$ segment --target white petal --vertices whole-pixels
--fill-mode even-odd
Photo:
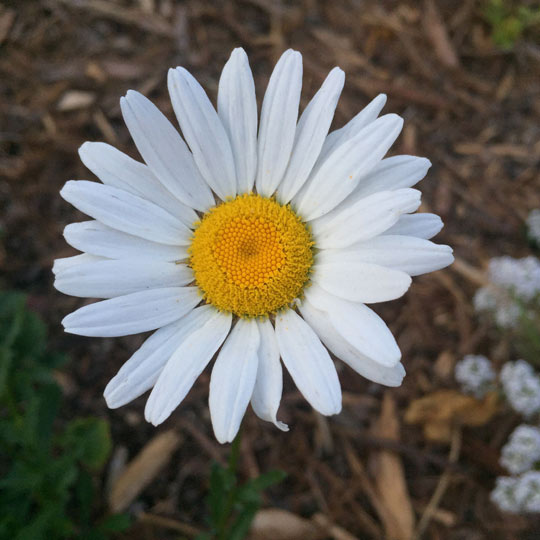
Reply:
[[[191,231],[183,223],[161,208],[150,202],[122,190],[95,182],[83,181],[68,181],[60,192],[61,196],[82,212],[115,229],[156,242],[172,245],[186,245],[190,244]]]
[[[385,104],[387,99],[386,94],[380,94],[375,98],[343,127],[332,132],[327,136],[320,154],[318,162],[324,161],[331,153],[336,148],[347,140],[352,138],[358,134],[365,126],[375,121]]]
[[[184,264],[177,264],[168,262],[139,259],[130,259],[126,260],[108,260],[84,263],[57,273],[54,285],[56,289],[68,295],[92,298],[111,298],[149,289],[169,287],[181,287],[193,281],[192,271]]]
[[[257,191],[260,195],[269,196],[273,194],[282,178],[288,164],[294,142],[302,82],[302,58],[299,52],[289,49],[283,54],[273,70],[264,98],[262,106],[258,142],[258,158],[256,182]]]
[[[395,224],[384,232],[385,235],[391,235],[414,236],[420,238],[429,239],[438,234],[443,227],[443,223],[440,217],[434,214],[428,213],[415,213],[402,215]]]
[[[380,265],[362,261],[349,252],[341,250],[331,250],[335,252],[331,260],[323,259],[316,263],[312,279],[328,292],[336,296],[355,302],[370,303],[387,301],[401,297],[408,289],[412,281],[409,275],[402,271],[390,269]]]
[[[196,287],[175,287],[171,288],[153,289],[134,293],[102,301],[85,306],[66,316],[62,322],[66,332],[91,337],[112,337],[135,334],[159,328],[179,319],[193,308],[201,301]]]
[[[237,47],[232,53],[222,72],[219,83],[218,100],[218,114],[229,137],[234,157],[237,181],[237,192],[241,194],[250,192],[253,188],[257,163],[257,107],[254,82],[247,55],[243,49]]]
[[[393,114],[381,117],[364,128],[354,137],[346,141],[335,149],[321,167],[313,173],[293,200],[299,214],[307,221],[315,219],[329,212],[354,191],[362,177],[371,171],[384,156],[399,134],[404,121],[398,116]]]
[[[67,270],[78,266],[86,263],[100,261],[104,260],[106,258],[84,253],[78,255],[69,257],[56,259],[53,264],[52,271],[54,275],[56,275]]]
[[[230,329],[232,316],[212,310],[211,316],[200,326],[193,330],[174,353],[163,369],[148,399],[145,410],[145,419],[156,426],[168,418],[172,411],[178,406],[188,393],[197,378],[209,362],[226,337]]]
[[[217,440],[221,443],[231,442],[236,436],[248,404],[252,395],[257,373],[258,361],[257,353],[260,340],[257,322],[253,319],[239,319],[224,344],[217,358],[211,374],[210,386],[209,405],[214,433]]]
[[[361,179],[356,190],[350,195],[355,201],[377,192],[381,191],[412,187],[424,178],[431,166],[431,162],[425,158],[406,155],[399,155],[383,159],[371,172]]]
[[[384,366],[362,354],[349,343],[342,338],[332,325],[328,314],[315,308],[305,299],[300,307],[302,315],[306,321],[315,331],[326,347],[337,357],[346,363],[353,369],[364,377],[374,382],[388,386],[396,387],[401,385],[405,372],[403,365],[399,363],[391,367]]]
[[[312,229],[318,249],[344,248],[358,242],[372,238],[380,234],[396,223],[402,214],[415,211],[420,204],[421,195],[419,191],[409,188],[394,191],[387,191],[373,194],[349,206],[344,206],[321,218],[311,223]]]
[[[84,222],[70,224],[66,226],[63,233],[66,240],[69,244],[79,250],[95,255],[116,259],[145,258],[156,261],[166,261],[173,262],[187,258],[187,247],[161,244],[115,230],[97,221],[93,220]]]
[[[140,93],[130,90],[125,97],[120,100],[121,108],[124,120],[141,155],[150,168],[168,190],[186,205],[201,211],[206,211],[214,202],[211,192],[206,183],[202,181],[195,165],[193,158],[186,145],[174,127],[164,115],[146,98]]]
[[[251,399],[251,404],[255,414],[265,421],[271,422],[282,431],[288,431],[289,429],[287,425],[277,420],[277,412],[281,401],[283,381],[282,370],[279,350],[276,339],[274,329],[269,319],[257,322],[260,336],[260,342],[258,352],[258,367],[255,385]]]
[[[170,192],[166,189],[147,166],[138,162],[110,145],[99,142],[86,142],[79,149],[79,154],[83,163],[105,184],[121,189],[154,203],[167,211],[189,227],[199,218],[193,209],[183,204]]]
[[[276,337],[282,359],[297,387],[311,406],[322,414],[329,415],[338,414],[341,410],[341,389],[333,361],[315,333],[307,323],[292,310],[289,309],[276,315]]]
[[[307,179],[319,155],[333,118],[336,106],[344,84],[345,74],[341,69],[336,67],[329,74],[320,89],[315,95],[302,114],[298,123],[291,158],[283,179],[278,188],[278,199],[283,204],[288,203],[302,186]]]
[[[174,110],[185,139],[193,153],[193,157],[202,176],[217,195],[223,200],[236,194],[236,176],[231,146],[226,132],[217,113],[202,87],[189,72],[181,67],[170,69],[168,75],[168,88]]]
[[[373,311],[363,304],[350,302],[327,293],[318,286],[314,284],[305,291],[306,298],[314,307],[327,313],[332,325],[341,336],[345,340],[362,354],[383,365],[391,367],[397,364],[401,358],[401,353],[392,334],[382,319]]]
[[[195,331],[206,324],[215,311],[209,306],[202,306],[195,309],[177,321],[161,328],[148,338],[144,343],[119,370],[117,374],[109,383],[105,389],[104,396],[109,408],[118,408],[132,401],[154,386],[163,368],[176,349]]]
[[[382,235],[350,247],[345,257],[350,261],[363,261],[405,272],[411,276],[415,276],[445,268],[452,263],[454,259],[451,247],[444,245],[438,245],[428,240],[414,237],[397,235]],[[323,260],[333,259],[337,257],[342,261],[345,253],[337,254],[337,250],[328,250],[323,257]]]

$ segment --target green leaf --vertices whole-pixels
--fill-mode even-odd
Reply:
[[[251,503],[243,507],[240,514],[231,527],[226,540],[243,540],[247,536],[249,529],[257,511],[258,511],[260,505],[257,503]]]
[[[213,463],[211,468],[210,481],[210,489],[207,499],[207,503],[210,509],[210,515],[211,523],[214,527],[218,527],[220,523],[224,520],[227,509],[229,494],[234,487],[236,480],[234,473],[227,468],[222,467],[219,463]]]
[[[1,344],[5,347],[11,347],[20,331],[24,315],[25,303],[25,298],[23,294],[15,292],[5,292],[0,294],[0,336]]]
[[[246,485],[259,492],[263,491],[274,485],[281,483],[285,479],[287,475],[285,471],[279,470],[272,470],[258,476],[258,477],[247,482]]]
[[[3,398],[6,392],[8,383],[9,373],[12,365],[13,355],[11,350],[5,346],[1,346],[0,349],[0,398]]]
[[[0,537],[12,540],[68,540],[73,538],[89,540],[106,540],[115,532],[123,530],[130,524],[127,516],[109,516],[100,524],[93,523],[94,491],[91,470],[101,467],[109,456],[111,445],[108,423],[98,418],[76,419],[60,432],[55,425],[62,397],[61,390],[54,380],[53,370],[66,361],[64,355],[46,351],[46,328],[37,315],[27,309],[24,294],[0,292],[0,497]]]
[[[48,463],[47,475],[44,484],[41,488],[39,495],[43,497],[55,497],[58,504],[63,500],[67,500],[69,496],[68,490],[74,485],[78,477],[78,469],[75,460],[75,456],[65,453],[59,457],[54,461]]]
[[[36,314],[26,309],[23,313],[21,327],[13,343],[13,347],[20,356],[25,356],[39,358],[43,355],[46,344],[46,327]]]
[[[196,536],[194,540],[210,540],[215,537],[214,536],[212,533],[208,532],[203,532]]]
[[[75,494],[78,502],[79,520],[83,525],[85,527],[89,527],[90,523],[94,496],[94,487],[92,478],[88,472],[84,470],[80,470],[75,489]]]
[[[73,448],[79,460],[85,465],[94,469],[99,469],[107,460],[111,450],[112,446],[109,427],[108,423],[101,419],[95,418],[84,418],[75,420],[68,424],[64,438],[64,444]]]
[[[60,388],[55,384],[44,384],[33,390],[31,396],[27,401],[23,403],[24,411],[24,416],[23,435],[26,445],[42,452],[48,452],[51,440],[51,437],[54,421],[58,412],[62,396]]]
[[[125,514],[114,514],[108,516],[100,523],[99,528],[102,532],[122,532],[126,530],[130,527],[131,523],[131,519],[129,515]]]
[[[52,352],[53,353],[46,353],[43,357],[43,365],[44,365],[51,370],[54,370],[64,366],[67,362],[67,359],[65,355],[60,353],[56,353]]]
[[[36,434],[36,438],[41,447],[41,451],[46,451],[51,441],[51,437],[53,430],[53,424],[58,413],[62,397],[62,393],[57,384],[48,384],[41,387],[39,391],[39,408],[37,416]]]

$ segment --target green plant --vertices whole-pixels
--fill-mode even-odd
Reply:
[[[96,418],[77,418],[62,428],[58,426],[57,418],[62,398],[61,390],[54,380],[53,371],[64,363],[64,356],[46,351],[46,329],[40,319],[26,307],[24,295],[14,292],[0,293],[0,538],[14,540],[67,539],[102,540],[108,538],[112,532],[125,529],[128,524],[126,516],[109,516],[94,524],[94,480],[92,474],[100,470],[109,456],[111,445],[108,423]]]
[[[508,50],[513,48],[515,44],[522,36],[525,30],[530,27],[540,23],[540,7],[530,7],[507,0],[488,0],[485,5],[483,12],[485,18],[491,27],[491,37],[495,44],[503,49]]]
[[[283,481],[286,475],[283,471],[277,470],[270,471],[239,485],[237,478],[237,465],[240,437],[240,432],[232,444],[228,466],[224,467],[215,462],[212,466],[210,477],[210,488],[206,501],[210,511],[209,520],[209,531],[198,536],[196,540],[241,540],[245,538],[255,515],[260,507],[262,492],[268,488]]]
[[[519,308],[519,322],[516,327],[515,332],[515,346],[520,355],[530,363],[538,368],[540,367],[540,294],[537,294],[535,298],[527,304],[519,299],[515,300]]]

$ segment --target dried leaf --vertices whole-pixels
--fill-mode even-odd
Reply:
[[[392,540],[410,540],[413,535],[415,518],[405,478],[403,466],[400,456],[393,451],[381,450],[377,456],[377,465],[376,485],[385,506],[390,512],[381,516],[387,537]],[[381,412],[377,426],[377,435],[382,438],[399,441],[400,437],[400,428],[397,416],[395,403],[390,393],[386,392],[383,399]]]
[[[109,498],[109,506],[112,512],[120,512],[126,509],[129,505],[155,477],[167,463],[180,444],[181,438],[173,429],[156,435],[128,465],[112,486]]]
[[[405,414],[405,421],[410,424],[423,424],[426,438],[433,441],[446,442],[450,440],[451,427],[455,425],[474,426],[481,426],[490,421],[498,409],[498,396],[494,393],[489,393],[482,401],[470,396],[466,396],[455,390],[440,390],[411,402]]]

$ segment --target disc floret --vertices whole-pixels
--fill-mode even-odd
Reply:
[[[230,201],[225,202],[210,209],[197,225],[189,251],[190,263],[196,282],[206,302],[223,311],[230,312],[241,317],[255,317],[266,316],[288,306],[299,296],[309,280],[309,273],[313,263],[313,242],[306,226],[289,205],[283,206],[273,199],[253,194],[243,194]]]

